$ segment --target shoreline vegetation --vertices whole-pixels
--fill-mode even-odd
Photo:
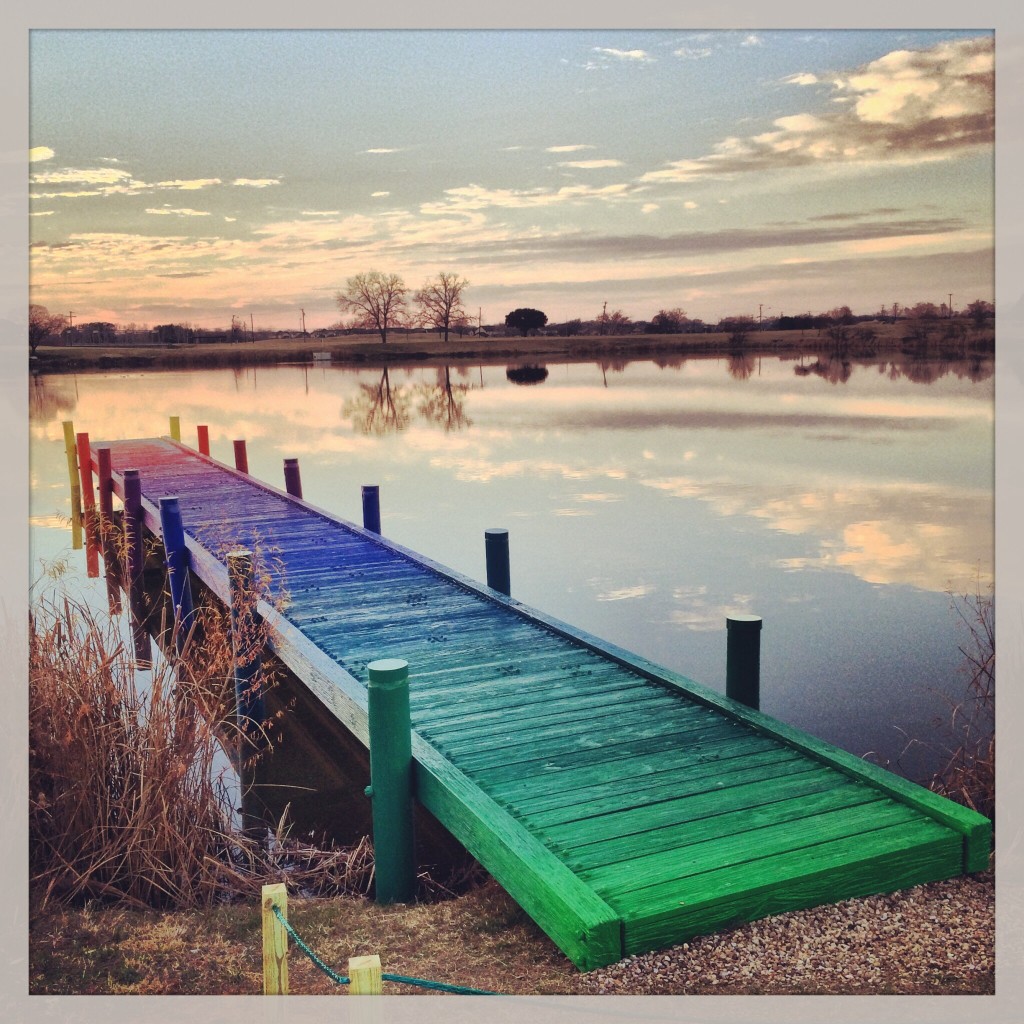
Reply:
[[[783,357],[822,354],[847,360],[898,355],[929,359],[983,358],[994,353],[994,330],[988,327],[944,338],[939,326],[924,333],[897,322],[837,335],[834,329],[749,332],[740,338],[726,333],[489,337],[467,336],[444,341],[435,334],[393,332],[386,344],[370,333],[332,337],[266,338],[253,341],[143,345],[39,345],[29,364],[32,373],[51,373],[119,370],[227,368],[286,363],[325,365],[329,360],[314,353],[329,354],[330,366],[439,365],[466,362],[490,364],[597,361],[631,359],[681,359],[695,357],[779,355]]]

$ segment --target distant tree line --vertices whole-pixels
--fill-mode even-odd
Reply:
[[[350,314],[329,327],[312,332],[313,337],[372,330],[384,344],[393,330],[435,330],[448,342],[451,333],[488,335],[510,333],[571,337],[583,335],[618,336],[633,334],[663,335],[714,332],[727,334],[731,343],[740,344],[754,331],[817,331],[841,345],[850,340],[868,341],[874,336],[872,324],[906,324],[906,339],[920,341],[938,334],[945,338],[964,338],[971,326],[980,331],[994,322],[994,304],[979,298],[956,312],[945,303],[884,304],[873,314],[854,314],[847,304],[816,314],[810,312],[757,318],[747,314],[727,316],[712,324],[689,316],[681,307],[660,309],[648,320],[634,320],[619,309],[608,311],[607,305],[592,319],[574,318],[558,323],[549,322],[546,312],[523,306],[509,312],[502,323],[485,325],[467,315],[463,300],[469,282],[456,273],[442,270],[412,293],[399,275],[371,271],[348,278],[345,288],[335,294],[340,312]],[[34,304],[29,307],[29,343],[32,354],[45,339],[58,339],[65,344],[109,344],[115,341],[166,345],[254,340],[253,328],[235,314],[228,329],[203,329],[187,323],[162,324],[152,327],[131,323],[120,326],[105,321],[70,324],[63,314],[51,314],[45,306]],[[296,337],[294,332],[260,331],[260,337]]]

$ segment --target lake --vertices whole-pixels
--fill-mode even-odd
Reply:
[[[169,414],[180,415],[183,441],[196,445],[196,424],[208,424],[213,457],[232,464],[232,440],[246,438],[250,473],[283,488],[282,459],[299,457],[306,500],[361,523],[360,485],[380,485],[383,534],[471,577],[484,579],[484,529],[509,528],[513,597],[724,692],[727,613],[762,615],[761,706],[770,715],[880,763],[897,762],[909,738],[936,740],[933,719],[964,692],[962,642],[948,591],[971,594],[993,577],[994,401],[992,359],[943,363],[897,358],[848,363],[750,356],[613,363],[550,363],[539,369],[490,365],[356,369],[317,364],[219,370],[123,372],[35,377],[30,382],[31,450],[30,537],[34,578],[44,563],[69,558],[68,584],[105,609],[103,582],[85,580],[85,553],[70,551],[68,483],[61,420],[70,419],[94,440],[166,434]],[[902,771],[919,778],[935,763],[921,747],[900,758]]]

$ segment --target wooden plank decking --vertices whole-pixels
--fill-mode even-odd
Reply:
[[[147,526],[159,534],[158,498],[178,496],[193,569],[224,599],[228,598],[224,555],[232,544],[255,545],[279,559],[289,599],[282,614],[260,605],[273,628],[275,651],[335,716],[366,744],[366,665],[385,656],[409,661],[416,797],[467,847],[579,967],[588,969],[766,914],[890,890],[988,867],[991,826],[987,819],[621,649],[547,617],[416,554],[165,438],[92,443],[110,447],[117,494],[126,468],[140,470]]]

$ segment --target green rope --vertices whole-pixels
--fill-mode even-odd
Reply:
[[[497,995],[501,993],[404,976],[382,973],[382,980],[413,985],[428,989],[468,995]],[[337,974],[312,951],[295,931],[276,904],[272,904],[272,910],[296,944],[309,959],[324,973],[338,984],[346,985],[351,983],[350,978]]]
[[[342,985],[350,984],[350,979],[335,972],[318,957],[301,939],[284,916],[276,904],[272,904],[273,913],[283,925],[296,944],[316,966],[335,982]]]
[[[398,975],[382,973],[382,980],[397,982],[414,985],[429,989],[449,992],[457,994],[476,995],[500,995],[496,992],[431,981]]]

